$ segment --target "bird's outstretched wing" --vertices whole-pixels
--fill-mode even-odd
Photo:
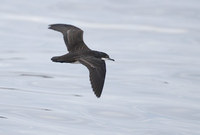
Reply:
[[[51,24],[53,25],[49,25],[49,29],[53,29],[53,30],[61,32],[63,35],[65,43],[69,52],[74,52],[82,50],[90,50],[86,45],[83,40],[83,31],[79,28],[76,27],[72,25],[62,24]]]
[[[94,92],[97,97],[100,97],[103,89],[105,79],[106,71],[106,65],[104,60],[103,62],[103,60],[92,57],[83,57],[78,60],[79,62],[87,67],[89,71],[90,77],[90,81]]]

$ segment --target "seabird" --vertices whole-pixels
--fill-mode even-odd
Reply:
[[[51,24],[48,28],[62,33],[63,35],[66,46],[69,53],[65,54],[66,55],[52,57],[51,59],[53,62],[68,63],[80,63],[87,67],[89,71],[90,80],[93,90],[95,94],[98,98],[100,97],[103,89],[105,79],[106,71],[106,66],[105,61],[106,59],[114,61],[114,59],[111,59],[107,53],[91,50],[91,49],[87,47],[83,40],[83,32],[84,31],[79,28],[72,25],[64,24]]]

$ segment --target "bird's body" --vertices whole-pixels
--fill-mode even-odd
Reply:
[[[87,47],[83,40],[83,31],[80,29],[72,25],[62,24],[54,24],[49,26],[49,29],[53,29],[53,30],[61,32],[63,35],[65,43],[69,52],[70,53],[64,54],[66,55],[52,57],[52,59],[50,59],[54,62],[69,63],[80,63],[86,66],[88,69],[90,73],[90,79],[93,90],[96,96],[99,97],[101,96],[102,90],[103,89],[106,72],[106,67],[104,59],[114,60],[109,58],[109,57],[106,53],[92,50]]]
[[[52,58],[52,61],[57,62],[59,62],[63,63],[61,62],[68,63],[74,63],[78,61],[79,61],[80,58],[85,57],[93,57],[99,59],[103,58],[104,53],[102,52],[95,51],[91,50],[87,51],[85,51],[75,52],[71,53],[73,52],[70,52],[64,55],[60,56],[56,56]]]

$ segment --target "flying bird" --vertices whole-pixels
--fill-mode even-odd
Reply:
[[[69,63],[80,63],[87,67],[89,71],[90,83],[91,81],[92,88],[95,94],[98,99],[100,97],[103,89],[106,73],[106,66],[105,61],[106,59],[114,61],[114,59],[111,59],[108,54],[107,54],[103,52],[92,50],[84,43],[83,38],[83,30],[75,26],[66,24],[51,24],[53,25],[49,25],[49,29],[51,29],[62,33],[64,38],[64,39],[68,52],[67,54],[60,56],[56,56],[51,58],[52,62]]]

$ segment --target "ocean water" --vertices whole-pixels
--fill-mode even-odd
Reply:
[[[95,0],[91,1],[83,0],[37,0],[31,1],[21,0],[17,1],[11,0],[1,0],[0,11],[0,109],[0,135],[81,135],[79,134],[88,135],[200,135],[200,129],[200,24],[200,1],[196,0],[179,0],[175,1],[171,0],[127,0],[123,1],[117,0],[103,0],[99,1]],[[50,60],[52,56],[62,55],[68,52],[60,33],[48,29],[48,25],[54,23],[63,23],[72,24],[79,27],[84,30],[84,39],[87,45],[92,49],[107,52],[116,62],[107,61],[107,74],[102,97],[98,100],[94,95],[90,85],[88,71],[83,65],[54,63]]]

